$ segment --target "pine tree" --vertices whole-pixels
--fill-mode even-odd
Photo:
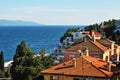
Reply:
[[[11,67],[11,70],[10,70],[12,78],[14,79],[12,80],[30,80],[28,79],[35,80],[33,79],[37,77],[35,76],[39,76],[38,75],[42,69],[43,68],[41,62],[39,61],[41,60],[36,57],[34,57],[34,54],[30,47],[26,45],[25,41],[22,41],[20,45],[18,45],[16,50],[16,54],[14,55],[13,64]]]

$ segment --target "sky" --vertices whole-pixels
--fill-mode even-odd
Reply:
[[[109,20],[110,19],[120,19],[120,0],[0,0],[0,19],[15,20],[31,21],[36,22],[41,24],[50,25],[87,25],[96,23],[100,23],[100,22]]]

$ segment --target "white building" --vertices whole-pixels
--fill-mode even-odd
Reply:
[[[80,41],[85,35],[83,34],[79,31],[77,32],[73,32],[71,37],[66,37],[60,45],[55,48],[54,53],[53,51],[55,58],[56,56],[56,60],[59,56],[59,59],[63,59],[61,57],[63,54],[65,48],[70,46],[76,42]]]
[[[86,35],[82,34],[82,32],[73,32],[72,34],[72,38],[73,42],[76,41],[80,40],[81,39]]]
[[[62,45],[64,48],[69,46],[72,45],[73,41],[72,43],[72,37],[67,37],[65,38],[67,39],[63,40]]]

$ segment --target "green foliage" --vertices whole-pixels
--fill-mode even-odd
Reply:
[[[102,35],[105,35],[104,31],[102,31],[104,30],[99,27],[102,25],[98,25],[96,22],[96,24],[90,25],[85,27],[85,31],[91,31],[92,30],[100,32]]]
[[[75,32],[79,29],[73,28],[71,28],[67,30],[64,35],[60,38],[60,42],[64,42],[62,41],[67,37],[68,37],[72,36],[72,32]]]
[[[111,19],[113,20],[105,21],[104,22],[105,27],[106,26],[103,30],[101,27],[102,24],[98,25],[100,24],[95,24],[87,26],[85,28],[86,31],[91,31],[92,30],[100,32],[102,35],[106,36],[106,38],[111,38],[112,35],[114,30],[115,30],[115,27],[116,29],[115,22],[118,20]]]
[[[41,57],[41,62],[44,67],[44,69],[50,68],[50,67],[54,65],[54,60],[53,56],[45,56]]]
[[[5,77],[4,66],[4,54],[2,50],[0,53],[0,78],[4,78]]]
[[[40,57],[45,56],[46,52],[46,51],[47,50],[43,49],[38,53],[42,56]]]
[[[112,19],[114,20],[105,21],[104,23],[106,27],[104,30],[105,34],[106,34],[106,38],[110,38],[112,36],[113,32],[115,29],[116,28],[115,23],[117,20],[116,20]]]
[[[54,57],[51,55],[46,55],[46,50],[44,49],[42,49],[39,54],[41,55],[40,58],[42,66],[43,64],[44,69],[50,68],[50,67],[54,65]]]
[[[4,73],[1,69],[0,71],[0,78],[3,78],[4,77]]]
[[[120,32],[118,31],[116,32],[114,32],[111,37],[111,41],[112,40],[116,42],[116,44],[120,44]]]
[[[12,78],[14,79],[12,80],[37,80],[41,79],[43,80],[43,77],[39,77],[43,75],[40,75],[40,71],[50,67],[54,65],[54,59],[51,55],[47,55],[46,57],[46,53],[45,49],[42,49],[39,54],[42,56],[38,57],[35,57],[33,52],[30,47],[31,46],[27,46],[25,42],[26,41],[22,41],[20,45],[17,46],[16,53],[14,56],[13,63],[13,65],[12,65],[10,70]]]
[[[103,29],[100,28],[101,24],[100,25],[96,24],[90,25],[85,27],[86,32],[87,31],[91,31],[92,30],[97,31],[101,33],[107,37],[105,38],[108,38],[114,41],[118,44],[120,44],[120,32],[119,31],[115,32],[114,31],[116,27],[115,22],[118,20],[111,19],[113,20],[104,21],[104,25],[107,26]]]
[[[5,73],[5,77],[7,78],[10,78],[11,76],[10,72],[10,68],[9,67]]]
[[[13,65],[12,65],[10,70],[12,78],[14,79],[12,80],[31,80],[29,79],[33,80],[40,72],[43,68],[42,64],[41,63],[40,59],[39,59],[35,57],[34,58],[34,54],[30,47],[26,45],[25,41],[22,41],[20,45],[17,46],[16,53],[14,56],[13,63]]]
[[[3,51],[1,51],[0,56],[0,67],[1,71],[5,72],[4,71],[4,55]]]

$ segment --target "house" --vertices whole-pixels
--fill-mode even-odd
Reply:
[[[85,36],[81,33],[80,34],[81,30],[76,31],[78,32],[74,32],[73,31],[72,36],[68,37],[66,37],[60,45],[56,47],[53,53],[54,56],[56,56],[61,57],[65,48],[71,46],[71,45],[80,41],[83,41],[79,39],[81,39]],[[60,55],[61,56],[59,56],[59,55]]]
[[[114,59],[118,61],[119,59],[120,51],[120,47],[117,43],[116,45],[115,42],[111,40],[107,39],[101,39],[96,41],[100,42],[99,43],[110,49],[111,49],[110,52],[110,54],[111,60],[115,60]]]
[[[116,80],[118,79],[114,79],[114,68],[116,65],[110,62],[107,62],[101,59],[88,56],[84,55],[83,56],[76,58],[71,59],[73,60],[65,61],[65,62],[52,67],[48,69],[42,71],[42,72],[40,73],[44,75],[44,79],[47,80]]]
[[[85,47],[87,47],[89,51],[89,55],[93,57],[100,58],[104,60],[108,60],[108,59],[112,61],[114,60],[119,61],[120,50],[120,46],[116,44],[115,43],[115,42],[108,39],[98,39],[100,40],[95,40],[91,41],[93,40],[88,40],[84,42],[80,43],[77,44],[65,49],[64,54],[65,60],[67,60],[71,59],[71,54],[73,57],[74,53],[76,55],[81,52],[77,52],[80,51],[84,50]],[[75,55],[74,57],[76,57]]]
[[[65,38],[67,39],[63,40],[62,45],[63,47],[67,47],[71,45],[72,45],[73,41],[72,43],[72,37],[67,37]]]
[[[88,40],[92,40],[101,39],[102,35],[98,32],[94,31],[84,31],[78,30],[77,32],[73,32],[72,35],[73,36],[67,37],[66,37],[60,45],[61,46],[57,46],[53,53],[55,57],[58,57],[56,58],[59,62],[59,60],[62,61],[61,58],[62,60],[63,59],[64,53],[65,50],[66,52],[66,48],[70,47],[76,44],[78,44],[86,40],[87,41]],[[70,57],[73,57],[73,55],[70,55]],[[73,52],[74,54],[77,52]],[[100,56],[95,56],[98,57]],[[62,55],[62,58],[61,57]]]
[[[54,53],[54,56],[57,56],[62,54],[63,47],[60,45],[58,45],[55,49],[53,53]]]
[[[104,60],[105,60],[109,59],[109,55],[110,49],[109,49],[101,44],[99,42],[95,41],[88,40],[88,41],[80,43],[79,43],[68,48],[67,47],[64,53],[65,59],[66,60],[72,59],[71,58],[70,59],[71,55],[76,55],[76,58],[78,54],[84,50],[86,49],[84,48],[88,48],[89,54],[90,56],[103,59]]]
[[[73,32],[72,35],[73,36],[67,37],[63,40],[62,45],[63,47],[67,47],[70,46],[75,43],[81,41],[81,40],[85,35],[78,31],[79,32]]]
[[[92,39],[94,36],[94,39],[101,39],[102,38],[102,34],[96,31],[92,30],[93,31],[86,31],[82,33],[85,34],[91,37]]]
[[[84,37],[85,35],[81,33],[83,32],[73,32],[72,35],[72,41],[78,41]]]

